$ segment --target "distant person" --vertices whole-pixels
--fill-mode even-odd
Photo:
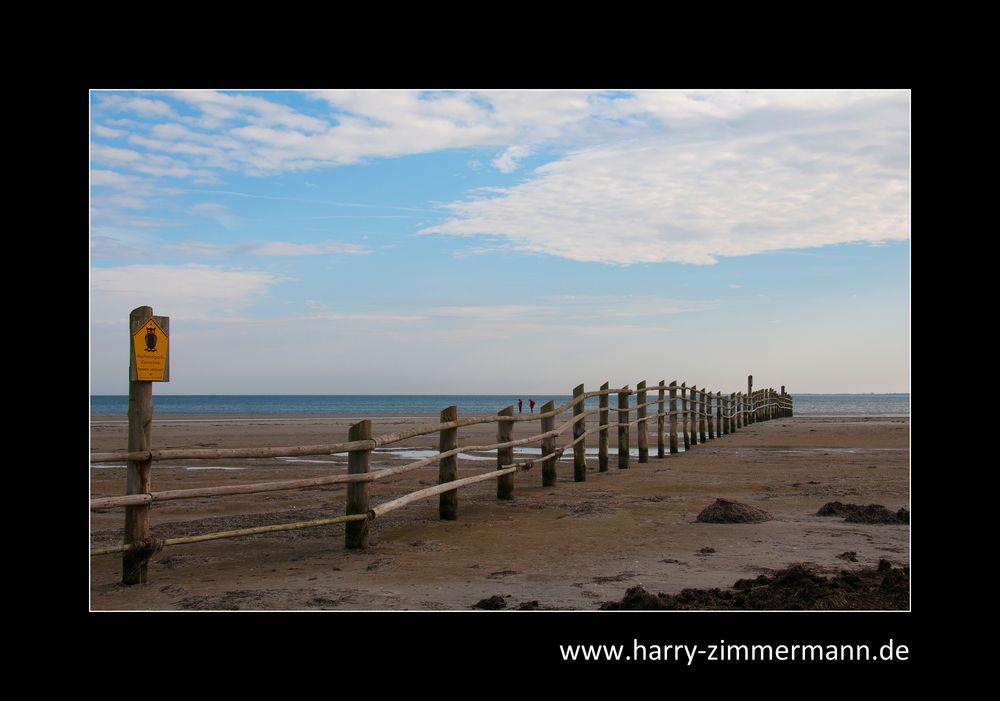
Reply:
[[[523,402],[520,398],[518,401],[518,412],[519,414],[522,413]]]
[[[529,402],[530,408],[530,412],[533,413],[533,410],[535,405],[535,401],[532,399],[530,399]]]

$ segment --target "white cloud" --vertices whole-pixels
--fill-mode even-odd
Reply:
[[[165,156],[143,153],[130,149],[124,149],[101,144],[91,144],[91,161],[96,164],[117,167],[129,168],[149,175],[182,178],[194,177],[211,178],[213,175],[212,171],[200,168],[191,168],[185,161]]]
[[[668,261],[701,264],[713,264],[718,256],[747,255],[767,251],[813,247],[845,242],[898,240],[909,238],[909,103],[896,94],[879,101],[865,94],[865,108],[851,111],[850,104],[808,113],[803,109],[736,132],[700,133],[693,140],[670,137],[636,139],[626,143],[578,149],[562,159],[535,169],[532,180],[511,187],[481,191],[468,200],[447,205],[454,218],[419,232],[463,236],[505,237],[523,251],[544,253],[575,260],[625,264]],[[784,125],[779,132],[772,126],[776,120]]]
[[[504,173],[515,172],[523,158],[547,145],[573,146],[574,150],[532,172],[527,181],[505,189],[481,190],[447,206],[452,217],[422,233],[494,237],[502,241],[455,252],[460,257],[509,246],[522,251],[619,264],[668,261],[710,264],[719,256],[805,248],[852,241],[882,242],[909,237],[909,93],[904,91],[368,91],[313,91],[304,107],[291,107],[269,96],[234,92],[196,91],[98,96],[94,115],[101,120],[100,133],[114,142],[92,144],[92,163],[101,168],[93,184],[126,189],[111,178],[140,174],[208,182],[232,171],[259,176],[337,166],[377,158],[460,148],[496,148],[492,165]],[[320,245],[272,242],[263,255],[312,255]],[[116,205],[134,209],[148,193],[126,191]],[[122,113],[144,117],[157,123],[112,119]],[[96,202],[103,217],[116,201]]]
[[[99,136],[107,138],[123,138],[127,136],[128,132],[118,129],[114,129],[104,126],[95,123],[92,127],[92,132]]]
[[[143,178],[107,170],[96,169],[90,171],[90,181],[92,186],[97,186],[121,189],[141,189],[145,191],[151,189],[151,183]]]
[[[306,244],[276,241],[267,243],[254,247],[251,252],[255,255],[264,256],[298,256],[332,254],[357,255],[367,255],[371,253],[371,249],[361,245],[334,241],[329,241]]]
[[[111,195],[104,197],[94,197],[91,201],[93,206],[110,206],[128,209],[144,209],[148,207],[148,203],[139,198],[127,195],[120,194],[118,195]]]
[[[499,156],[490,163],[503,173],[510,173],[517,169],[519,165],[517,161],[533,153],[533,148],[526,146],[515,145],[508,148]]]
[[[240,219],[230,211],[230,210],[225,204],[207,202],[205,203],[197,203],[190,208],[190,212],[194,214],[212,219],[222,226],[228,228],[232,228],[236,226],[240,223]]]
[[[91,256],[97,260],[114,260],[131,259],[158,260],[184,258],[211,258],[249,256],[367,255],[373,250],[363,245],[331,240],[304,244],[279,241],[248,242],[235,244],[221,244],[195,240],[179,241],[168,241],[148,234],[132,231],[129,227],[152,228],[151,224],[133,217],[116,226],[104,226],[94,227],[91,238]],[[202,207],[210,215],[213,210]]]
[[[244,271],[197,264],[177,265],[138,264],[134,265],[91,269],[91,320],[97,323],[116,323],[128,318],[129,310],[142,305],[152,306],[156,313],[178,319],[208,319],[238,315],[266,293],[278,279],[268,273],[259,271]]]
[[[130,112],[143,117],[168,118],[178,118],[177,114],[170,105],[162,101],[144,98],[126,97],[119,95],[100,94],[99,107],[106,109],[111,108],[119,111]]]
[[[517,159],[540,141],[572,138],[593,129],[596,118],[618,119],[616,101],[593,91],[427,91],[405,90],[373,91],[344,90],[307,93],[315,105],[311,115],[263,96],[209,91],[180,91],[157,94],[157,100],[106,94],[95,105],[105,125],[122,122],[111,118],[120,112],[162,117],[160,123],[135,123],[125,141],[167,161],[149,162],[130,149],[99,152],[100,162],[143,164],[148,174],[178,177],[207,177],[205,169],[219,171],[238,170],[254,176],[355,163],[370,158],[398,156],[454,148],[512,146],[512,150],[498,158],[500,168],[514,169]],[[185,105],[184,116],[162,100],[172,100]],[[191,172],[183,174],[176,160],[184,160]]]

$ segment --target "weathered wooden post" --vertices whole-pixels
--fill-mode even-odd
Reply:
[[[710,440],[714,438],[712,430],[712,394],[710,390],[703,395],[705,406],[705,415],[706,435],[706,439]]]
[[[637,428],[638,434],[638,463],[648,463],[648,439],[646,400],[647,396],[646,387],[646,380],[637,383],[637,414],[638,424]]]
[[[608,409],[609,403],[609,395],[607,391],[609,388],[609,382],[605,382],[601,386],[602,393],[599,398],[599,425],[603,427],[599,431],[599,472],[608,472],[608,445],[609,441],[608,432],[609,413]]]
[[[627,385],[618,392],[618,465],[619,469],[625,469],[629,467],[629,428],[628,424],[629,416],[629,396],[628,387]]]
[[[727,403],[728,416],[727,423],[729,433],[736,433],[736,393],[732,392],[729,397]]]
[[[497,499],[512,500],[514,496],[514,473],[501,476],[497,479]],[[497,421],[497,443],[512,442],[514,421]],[[497,448],[497,469],[499,470],[514,463],[513,457],[514,451],[512,446],[504,448]],[[501,409],[498,415],[513,417],[513,405]]]
[[[736,392],[736,411],[735,416],[737,430],[738,429],[743,427],[742,419],[743,420],[742,412],[743,410],[743,399],[742,392]]]
[[[669,405],[670,417],[670,454],[677,454],[679,451],[677,431],[677,384],[675,379],[670,384],[670,401]]]
[[[151,426],[153,418],[153,381],[169,381],[169,317],[154,317],[152,307],[142,306],[132,310],[129,317],[129,379],[127,451],[132,452],[146,452],[151,450]],[[150,536],[149,519],[149,504],[125,507],[124,541],[125,545],[147,540]],[[122,583],[127,586],[147,582],[148,552],[125,550],[122,556]],[[134,461],[129,459],[126,466],[126,495],[141,494],[150,492],[151,460]]]
[[[439,495],[439,518],[446,520],[456,520],[458,508],[458,490],[450,490]],[[457,456],[453,455],[439,459],[439,484],[443,484],[457,479]],[[441,429],[439,436],[439,452],[449,451],[457,447],[457,428],[451,429]],[[440,412],[440,419],[441,423],[457,421],[457,406],[450,406]]]
[[[789,411],[788,416],[793,418],[794,414],[794,397],[791,395],[789,395]]]
[[[681,397],[683,424],[682,428],[685,452],[690,449],[690,440],[688,424],[688,403],[686,387],[686,382],[681,383]]]
[[[715,399],[716,417],[716,434],[718,438],[725,434],[723,423],[723,398],[720,391],[717,391]]]
[[[557,462],[555,458],[551,458],[544,463],[542,470],[542,487],[555,486],[557,478]],[[544,415],[554,410],[555,404],[552,399],[541,407],[540,411],[543,416],[541,420],[541,431],[544,433],[554,430],[555,426],[555,416],[544,417]],[[547,455],[555,450],[555,437],[542,438],[541,445],[541,455]]]
[[[584,385],[580,383],[573,391],[573,397],[580,400],[573,407],[574,419],[580,417],[573,427],[573,436],[575,441],[581,438],[585,432],[585,418],[583,418],[585,408]],[[574,481],[581,482],[586,481],[586,452],[585,439],[574,443]]]
[[[349,482],[346,489],[347,515],[368,514],[369,506],[370,482]],[[362,549],[368,547],[369,531],[369,521],[350,521],[345,524],[345,546],[349,549]],[[372,448],[365,448],[348,452],[348,474],[369,474]],[[372,436],[371,420],[364,420],[349,427],[348,441],[370,440]]]
[[[706,393],[703,387],[699,392],[700,396],[699,408],[700,420],[699,426],[700,440],[703,444],[707,442],[706,401]]]
[[[779,408],[780,411],[779,416],[783,417],[787,416],[787,403],[786,396],[785,387],[786,386],[782,385],[780,391],[780,395],[779,399],[780,403]]]
[[[745,424],[751,424],[755,422],[755,413],[754,398],[752,386],[753,386],[753,377],[752,374],[748,376],[748,384],[747,382],[748,389],[746,397],[747,405],[745,410],[746,418]]]
[[[658,384],[657,421],[657,457],[661,458],[665,457],[664,429],[665,425],[665,380],[661,380]]]
[[[692,446],[698,445],[699,427],[699,421],[698,406],[699,408],[698,392],[695,385],[692,385],[690,394],[691,404],[691,434],[690,441]]]
[[[715,423],[713,405],[713,399],[714,395],[710,390],[706,395],[707,431],[708,431],[707,435],[710,440],[715,439]]]

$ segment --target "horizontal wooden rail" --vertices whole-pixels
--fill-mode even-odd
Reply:
[[[460,487],[484,481],[531,468],[536,461],[526,461],[502,469],[450,482],[414,492],[397,499],[375,506],[366,514],[347,515],[329,518],[224,531],[167,539],[158,543],[159,547],[202,542],[213,540],[279,532],[326,526],[354,521],[362,521],[376,518],[408,504]],[[91,549],[90,556],[120,553],[145,547],[143,542]],[[546,459],[563,452],[559,450],[545,457]]]
[[[315,520],[248,528],[167,539],[159,543],[160,547],[201,542],[212,540],[270,533],[307,528],[317,527],[352,521],[363,521],[369,517],[364,514],[355,514]],[[119,553],[137,549],[143,547],[144,543],[133,543],[123,545],[91,549],[90,556]]]

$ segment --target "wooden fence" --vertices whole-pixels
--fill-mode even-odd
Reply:
[[[608,430],[618,428],[618,469],[630,468],[630,427],[637,426],[638,464],[649,462],[649,420],[656,418],[657,458],[678,453],[681,441],[686,450],[754,423],[793,415],[793,398],[784,389],[753,389],[750,375],[746,392],[714,393],[701,386],[662,382],[650,387],[643,380],[635,387],[610,388],[606,381],[599,390],[586,392],[582,384],[573,389],[572,399],[557,407],[552,400],[541,407],[539,414],[515,415],[510,405],[494,415],[459,418],[455,405],[442,410],[439,423],[373,437],[370,419],[351,425],[346,443],[235,449],[147,449],[91,453],[90,463],[127,461],[130,475],[138,473],[143,479],[127,479],[126,495],[90,499],[90,509],[125,508],[124,545],[91,549],[91,555],[123,553],[123,584],[145,583],[148,559],[162,547],[345,523],[346,548],[366,548],[370,521],[418,500],[439,496],[439,518],[453,520],[458,516],[458,488],[495,478],[498,499],[513,499],[516,473],[540,466],[543,487],[556,485],[556,466],[565,451],[572,448],[574,481],[587,480],[586,439],[598,435],[598,472],[609,471]],[[171,500],[251,494],[316,487],[346,483],[346,512],[343,516],[217,532],[161,540],[150,537],[149,512],[151,504]],[[150,488],[151,463],[166,460],[214,460],[325,455],[348,453],[348,474],[154,492]],[[439,484],[374,505],[369,502],[369,484],[434,464],[439,464]],[[433,433],[439,434],[439,453],[435,456],[371,472],[372,450]],[[497,470],[459,479],[456,459],[460,452],[497,450]],[[458,428],[489,423],[497,424],[496,443],[458,446]],[[539,420],[541,432],[525,438],[512,440],[514,423]],[[538,443],[542,455],[532,460],[514,461],[513,448]],[[617,395],[617,421],[609,421],[609,396]],[[598,396],[599,408],[585,410],[585,401]],[[573,416],[556,428],[556,418],[571,410]],[[557,448],[558,441],[572,428],[572,439]],[[597,414],[597,426],[586,429],[587,418]],[[636,396],[636,403],[630,407],[630,396]],[[656,392],[656,398],[650,401],[649,392]],[[148,423],[144,422],[148,447]]]

